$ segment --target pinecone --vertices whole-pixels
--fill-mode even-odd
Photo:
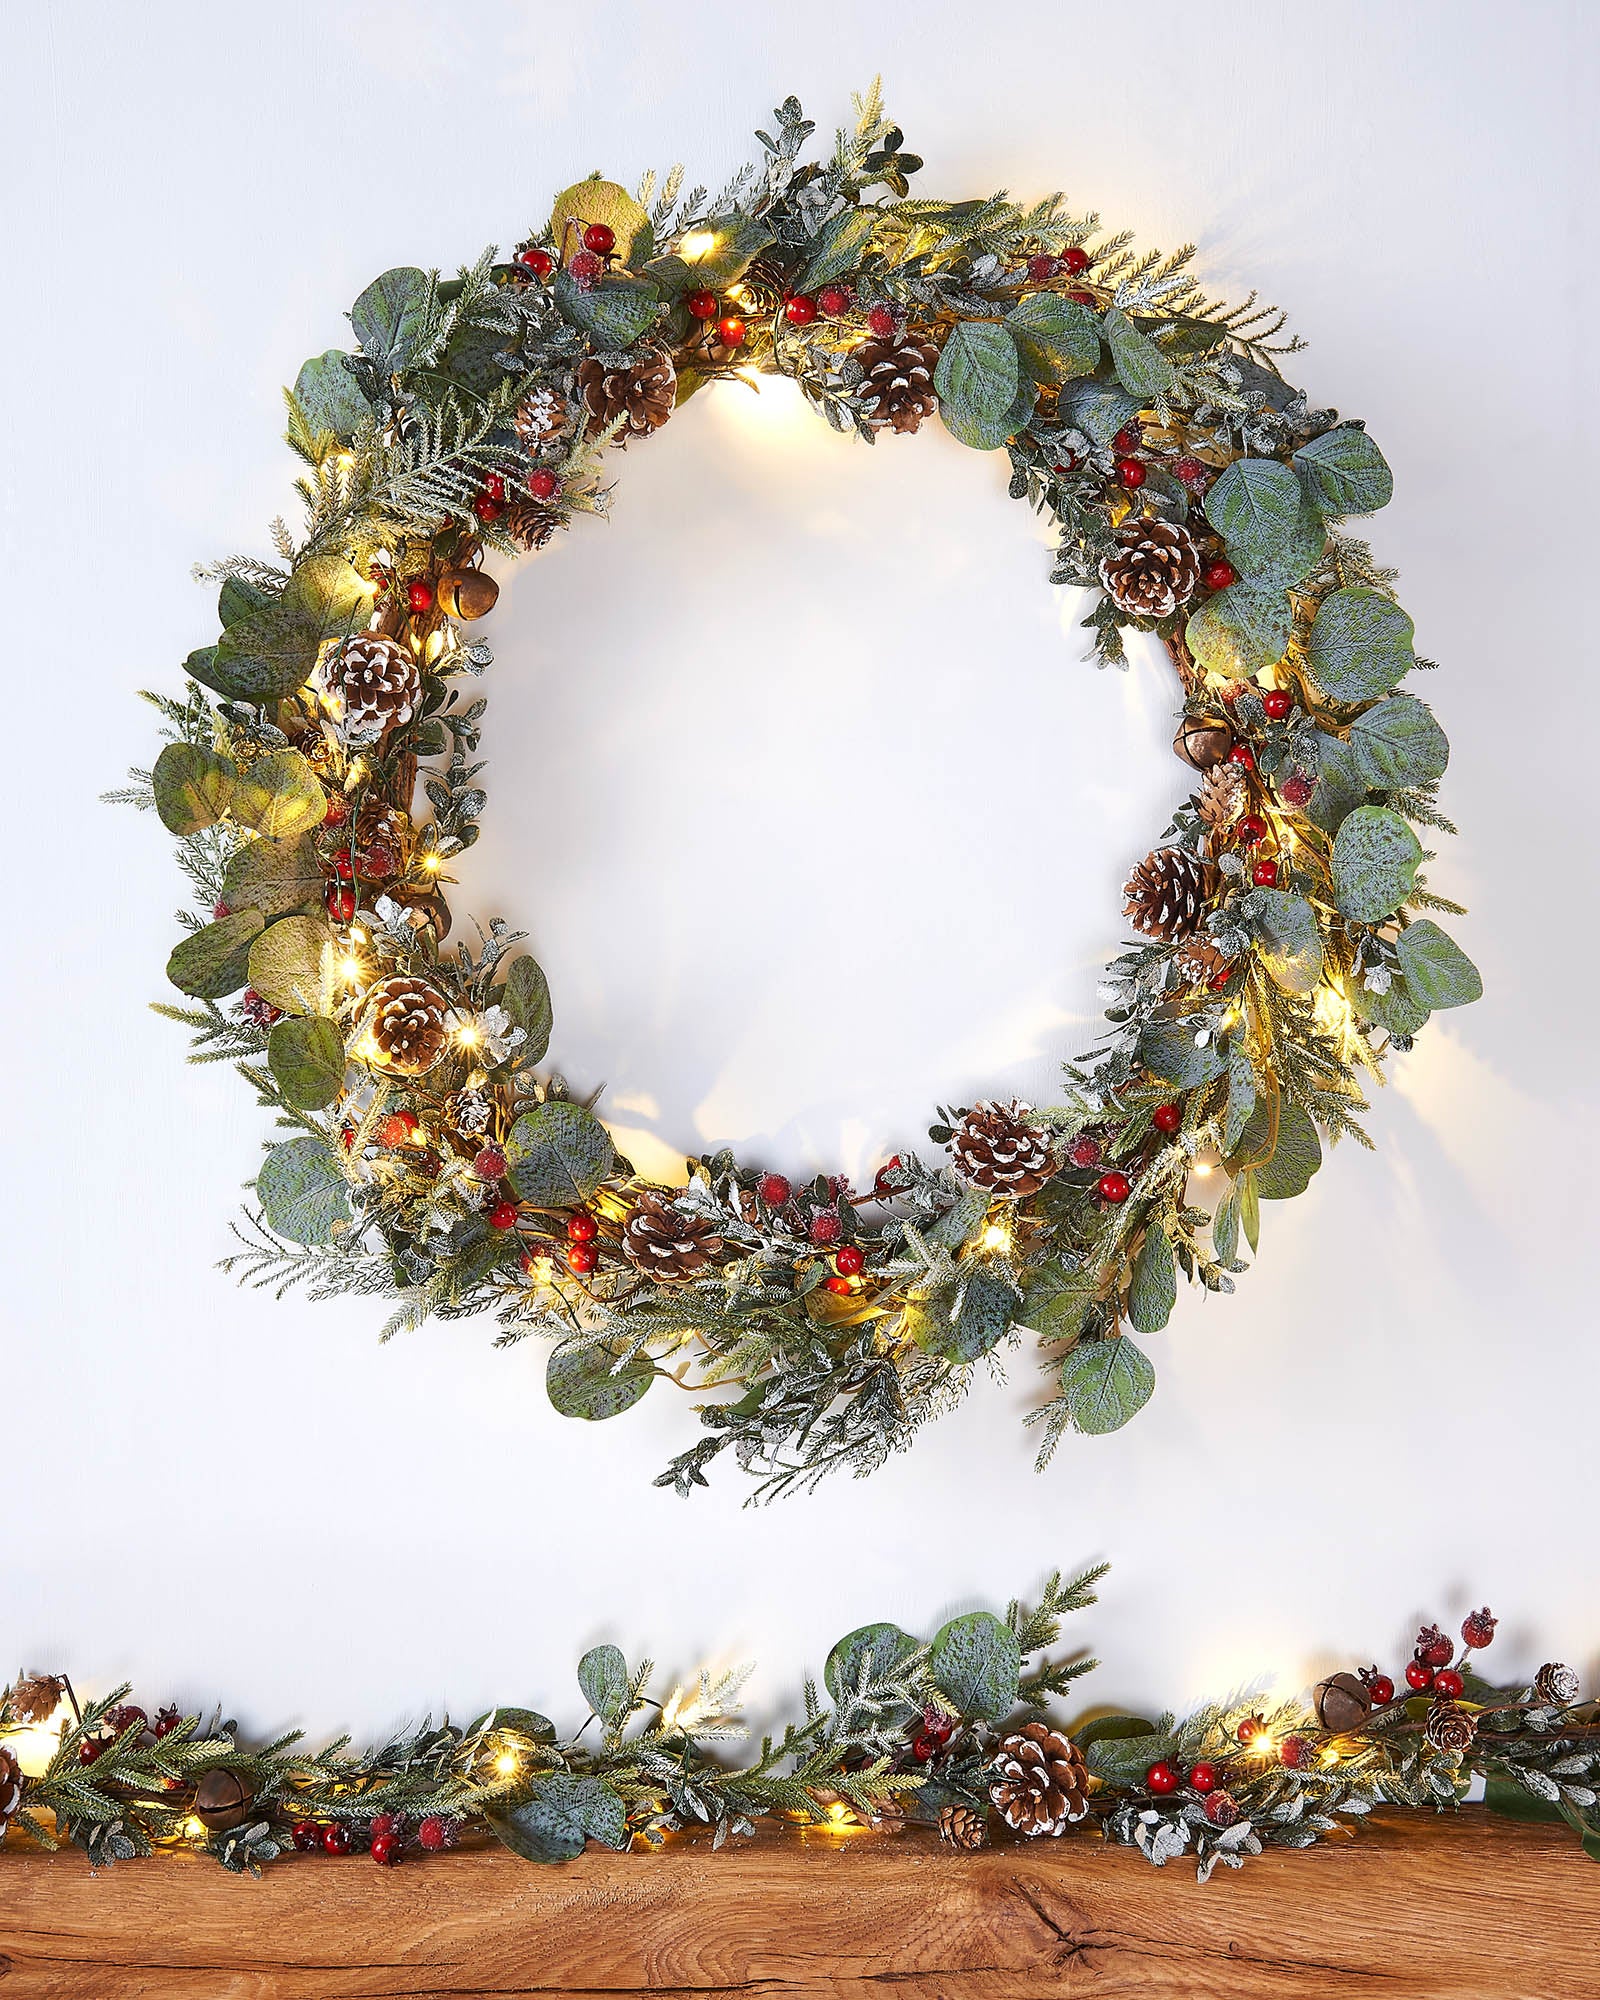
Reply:
[[[1014,1099],[1007,1107],[994,1102],[979,1102],[966,1115],[948,1143],[958,1174],[972,1185],[1021,1199],[1033,1194],[1059,1170],[1045,1128],[1027,1122],[1031,1108]]]
[[[1116,547],[1103,557],[1098,568],[1102,584],[1118,609],[1131,617],[1157,620],[1172,616],[1193,594],[1199,578],[1199,555],[1193,540],[1184,525],[1160,519],[1129,517],[1116,530]]]
[[[41,1723],[47,1721],[59,1703],[64,1689],[64,1683],[56,1676],[46,1674],[20,1677],[11,1688],[7,1705],[14,1720],[23,1723]]]
[[[1243,808],[1246,796],[1246,782],[1241,768],[1237,764],[1221,763],[1207,771],[1192,799],[1199,818],[1214,832],[1219,832],[1231,825]]]
[[[1183,848],[1156,849],[1135,869],[1123,889],[1127,899],[1125,913],[1137,930],[1163,942],[1192,937],[1200,930],[1206,904],[1217,894],[1221,874],[1213,863]]]
[[[530,394],[517,407],[513,421],[519,439],[532,451],[563,438],[571,428],[571,410],[565,398],[549,387],[541,387]]]
[[[405,813],[372,800],[359,809],[353,828],[353,865],[357,875],[365,881],[385,881],[401,872],[409,834],[409,819]]]
[[[419,979],[397,974],[373,985],[365,999],[371,1018],[370,1032],[383,1066],[402,1075],[420,1075],[432,1067],[445,1047],[448,1006],[443,997]]]
[[[0,1838],[4,1835],[10,1819],[21,1806],[23,1792],[23,1775],[15,1755],[7,1748],[0,1746]]]
[[[1579,1675],[1568,1665],[1551,1661],[1540,1668],[1533,1684],[1533,1693],[1536,1701],[1542,1705],[1559,1708],[1570,1706],[1575,1702],[1580,1691]]]
[[[975,1850],[984,1846],[988,1839],[987,1814],[985,1810],[962,1803],[949,1803],[940,1808],[938,1823],[941,1840],[965,1850]]]
[[[1035,1721],[1001,1742],[993,1765],[998,1776],[990,1791],[991,1800],[1013,1831],[1028,1837],[1060,1834],[1067,1825],[1088,1815],[1087,1770],[1084,1758],[1070,1738]]]
[[[414,714],[420,695],[420,675],[414,658],[406,647],[378,633],[365,633],[345,641],[328,665],[328,685],[337,693],[341,706],[340,735],[347,746],[377,742],[392,728],[405,725]]]
[[[499,523],[505,532],[521,550],[529,552],[542,548],[551,538],[560,524],[561,517],[555,509],[530,500],[516,501],[509,506]]]
[[[444,1109],[447,1120],[456,1130],[464,1134],[475,1135],[484,1133],[490,1125],[493,1108],[490,1098],[481,1090],[468,1088],[458,1092],[446,1100]]]
[[[1208,933],[1201,932],[1183,944],[1175,956],[1174,962],[1181,978],[1187,983],[1194,985],[1210,982],[1223,976],[1233,961],[1216,943]]]
[[[666,1194],[647,1192],[640,1194],[623,1227],[623,1248],[627,1257],[656,1282],[667,1282],[692,1276],[705,1268],[724,1247],[709,1218],[680,1211]]]
[[[1471,1713],[1455,1701],[1437,1698],[1430,1707],[1425,1724],[1425,1734],[1428,1742],[1435,1750],[1445,1753],[1463,1754],[1471,1748],[1476,1732],[1476,1723]]]
[[[932,379],[940,356],[935,343],[904,332],[882,338],[869,338],[853,350],[852,357],[865,372],[859,393],[868,423],[874,430],[890,427],[902,435],[916,432],[924,418],[933,415],[938,407]]]
[[[588,414],[602,428],[625,416],[625,421],[615,440],[621,446],[631,437],[649,436],[672,415],[676,392],[676,373],[670,355],[661,349],[648,349],[635,358],[615,365],[590,356],[578,365],[576,384]]]

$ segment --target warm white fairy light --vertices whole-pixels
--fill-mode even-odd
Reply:
[[[996,1221],[988,1224],[984,1231],[981,1239],[982,1247],[991,1252],[1003,1252],[1009,1249],[1011,1240],[1009,1231],[1004,1223]]]
[[[520,1760],[514,1751],[507,1749],[500,1752],[494,1759],[493,1768],[499,1776],[508,1778],[515,1775],[519,1768]]]
[[[698,262],[716,246],[717,238],[714,231],[690,231],[680,240],[679,253],[687,262]]]

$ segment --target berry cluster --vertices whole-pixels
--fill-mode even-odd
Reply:
[[[412,1846],[430,1853],[456,1846],[459,1835],[458,1823],[447,1815],[425,1815],[411,1831],[402,1815],[385,1812],[372,1817],[366,1824],[364,1836],[370,1857],[380,1866],[398,1866]],[[360,1822],[301,1820],[294,1821],[290,1834],[294,1848],[301,1853],[320,1853],[337,1857],[355,1851]]]

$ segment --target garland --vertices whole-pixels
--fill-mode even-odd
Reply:
[[[129,1705],[126,1687],[80,1708],[63,1676],[19,1678],[0,1703],[0,1829],[82,1848],[95,1866],[186,1845],[253,1875],[289,1848],[338,1856],[362,1845],[383,1865],[487,1832],[531,1862],[570,1861],[593,1839],[617,1850],[705,1826],[718,1846],[764,1821],[837,1830],[930,1824],[957,1847],[1090,1830],[1139,1850],[1155,1865],[1192,1853],[1201,1879],[1270,1847],[1308,1847],[1383,1806],[1435,1812],[1456,1806],[1479,1775],[1491,1807],[1516,1817],[1565,1821],[1600,1860],[1600,1711],[1566,1665],[1547,1663],[1529,1686],[1494,1687],[1480,1677],[1472,1656],[1492,1642],[1496,1621],[1485,1608],[1464,1619],[1461,1651],[1434,1625],[1420,1631],[1401,1689],[1376,1668],[1330,1675],[1305,1703],[1208,1705],[1181,1722],[1100,1712],[1068,1732],[1051,1717],[1050,1703],[1097,1663],[1080,1655],[1050,1659],[1064,1615],[1091,1605],[1103,1565],[1067,1583],[1053,1575],[1035,1606],[954,1617],[925,1643],[886,1622],[852,1631],[829,1651],[820,1691],[807,1680],[803,1712],[742,1768],[720,1762],[713,1747],[741,1735],[737,1698],[747,1670],[700,1677],[659,1702],[648,1696],[652,1664],[631,1668],[614,1645],[591,1649],[577,1667],[588,1719],[570,1739],[530,1708],[495,1708],[466,1727],[430,1723],[357,1756],[344,1739],[313,1755],[292,1734],[250,1748],[231,1724]]]
[[[1055,1383],[1035,1420],[1044,1463],[1068,1428],[1098,1434],[1126,1422],[1151,1396],[1154,1369],[1135,1339],[1165,1327],[1181,1275],[1210,1292],[1231,1292],[1267,1202],[1303,1192],[1330,1141],[1362,1133],[1363,1082],[1438,1009],[1477,998],[1479,975],[1430,913],[1452,910],[1420,873],[1449,746],[1425,702],[1396,688],[1419,661],[1389,573],[1342,523],[1389,500],[1390,468],[1362,425],[1313,408],[1278,375],[1280,316],[1208,301],[1181,254],[1158,258],[1060,204],[911,199],[916,166],[873,89],[825,162],[801,163],[812,126],[788,100],[759,159],[719,195],[582,181],[507,263],[486,254],[452,281],[409,268],[385,272],[354,305],[355,349],[309,360],[286,399],[305,525],[274,530],[280,560],[219,563],[221,640],[191,655],[184,700],[154,696],[169,741],[129,793],[175,832],[197,905],[168,964],[198,1061],[231,1060],[288,1132],[268,1149],[229,1269],[256,1286],[391,1296],[389,1332],[493,1309],[505,1343],[550,1336],[549,1396],[570,1417],[614,1416],[663,1379],[700,1396],[700,1436],[660,1477],[687,1492],[728,1449],[767,1494],[874,1467],[962,1394],[978,1362],[1031,1329]],[[546,978],[503,921],[452,947],[445,889],[479,829],[485,645],[464,633],[496,600],[482,555],[537,549],[581,513],[604,513],[609,450],[645,442],[708,380],[786,375],[830,424],[870,440],[938,417],[959,441],[1009,456],[1013,493],[1058,530],[1053,580],[1095,592],[1087,623],[1100,661],[1121,664],[1129,629],[1161,641],[1183,689],[1176,745],[1198,785],[1126,887],[1135,944],[1108,968],[1109,1030],[1048,1107],[986,1101],[941,1112],[931,1134],[948,1159],[891,1158],[865,1190],[825,1174],[803,1185],[719,1153],[690,1162],[686,1187],[648,1184],[619,1155],[592,1105],[546,1065],[553,1015]]]

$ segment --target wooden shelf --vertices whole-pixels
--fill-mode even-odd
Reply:
[[[1269,1853],[1200,1887],[1185,1860],[1156,1872],[1136,1854],[1076,1838],[957,1855],[920,1830],[895,1836],[767,1835],[718,1854],[704,1841],[678,1840],[656,1855],[594,1850],[567,1867],[534,1868],[495,1848],[456,1852],[384,1872],[360,1854],[339,1860],[294,1856],[254,1882],[182,1853],[92,1874],[79,1856],[0,1855],[0,2000],[481,2000],[510,1995],[827,1996],[1005,2000],[1072,1994],[1182,2000],[1351,2000],[1575,2000],[1600,1994],[1600,1869],[1562,1832],[1468,1812],[1387,1826],[1304,1853]]]

